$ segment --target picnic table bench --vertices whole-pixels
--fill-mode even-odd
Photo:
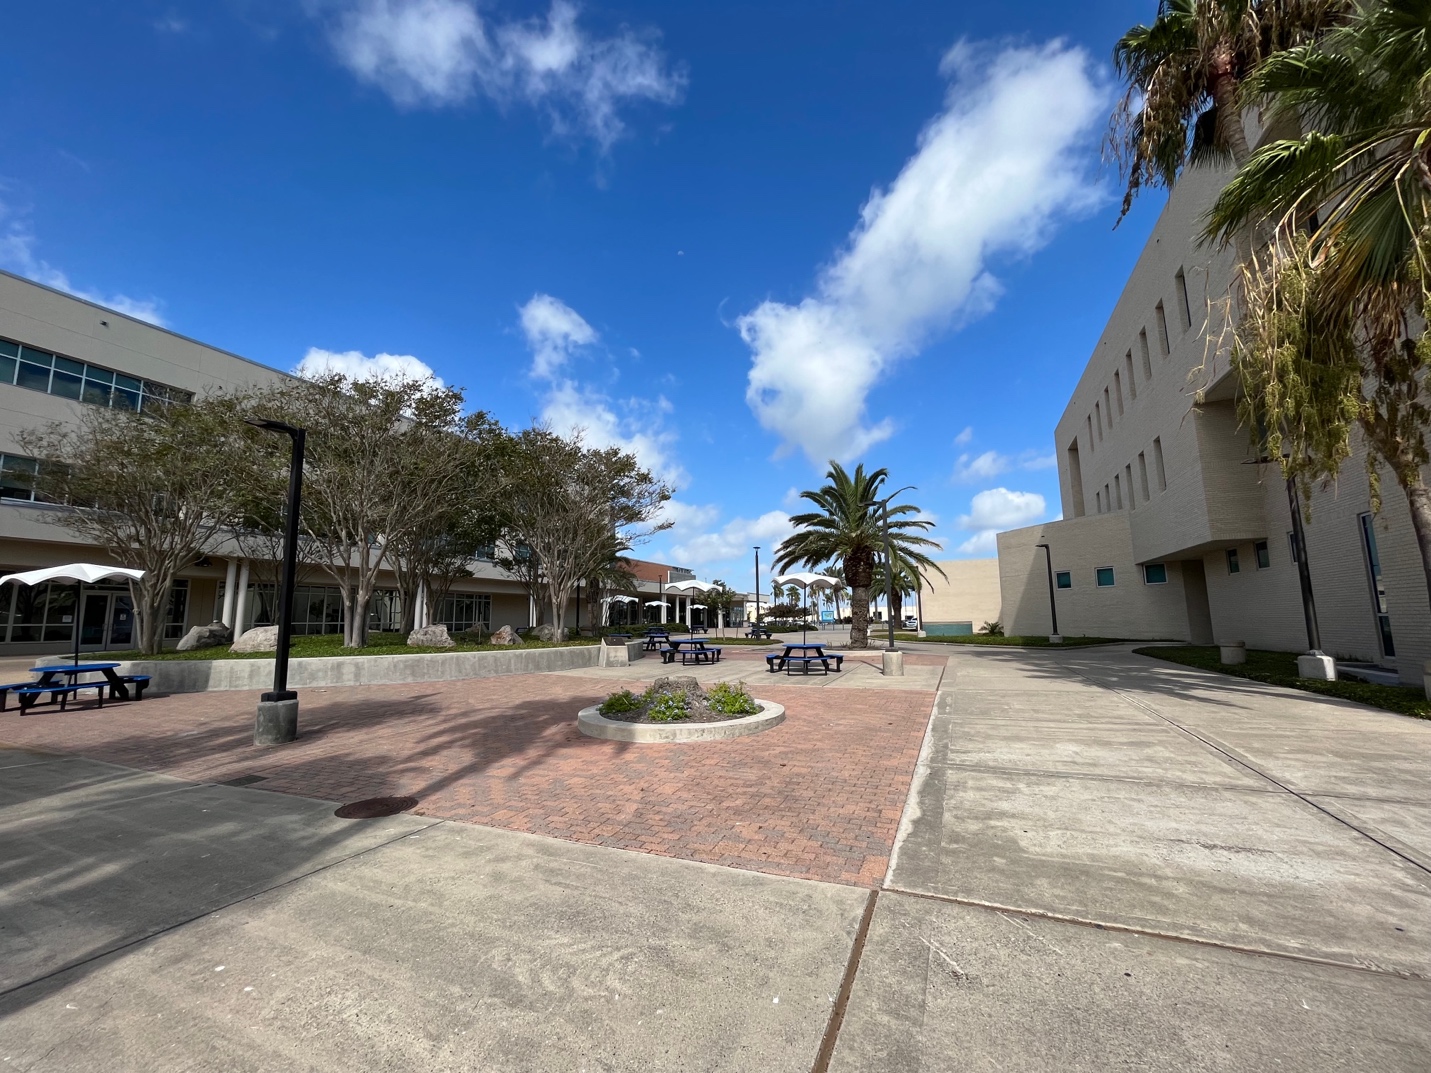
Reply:
[[[759,639],[771,639],[773,636],[772,631],[763,627],[753,627],[745,633],[748,638]]]
[[[65,711],[69,699],[88,689],[97,690],[98,706],[102,708],[106,698],[113,700],[140,700],[151,679],[149,675],[118,675],[115,671],[119,663],[92,663],[88,664],[60,664],[31,668],[41,676],[33,681],[0,685],[0,711],[6,710],[8,693],[15,693],[21,715],[29,713],[47,693],[51,704],[58,702],[61,711]],[[88,673],[101,673],[102,679],[78,681],[76,676]]]
[[[809,674],[812,667],[818,664],[824,673],[828,675],[832,661],[836,672],[842,671],[843,656],[839,654],[826,654],[821,643],[786,643],[782,653],[771,653],[766,656],[767,668],[772,674],[783,669],[788,674],[793,673],[795,667],[799,667],[804,674]]]
[[[723,650],[718,646],[709,646],[704,638],[690,638],[688,639],[668,639],[668,647],[661,649],[662,663],[674,663],[677,656],[681,658],[682,665],[720,662]]]

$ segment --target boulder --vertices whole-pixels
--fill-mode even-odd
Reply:
[[[196,626],[190,629],[176,646],[178,651],[188,651],[230,644],[234,641],[233,631],[221,621],[216,620],[205,626]]]
[[[496,645],[519,645],[523,643],[519,635],[509,625],[505,625],[491,635],[489,643]]]
[[[449,648],[455,646],[455,642],[449,634],[446,625],[436,624],[415,629],[409,634],[406,642],[409,647],[421,647]]]
[[[241,635],[231,646],[231,652],[238,653],[276,652],[278,640],[278,625],[272,625],[252,628]]]
[[[534,638],[541,641],[548,642],[563,640],[565,631],[561,630],[550,624],[543,624],[536,627],[532,632]]]

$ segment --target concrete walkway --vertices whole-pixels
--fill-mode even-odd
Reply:
[[[1147,660],[1122,649],[951,652],[886,881],[875,892],[412,816],[375,821],[338,821],[329,803],[247,788],[206,785],[31,750],[0,753],[0,1067],[30,1070],[803,1070],[871,1073],[908,1070],[1428,1070],[1431,1055],[1431,723]],[[832,705],[856,694],[814,689]]]

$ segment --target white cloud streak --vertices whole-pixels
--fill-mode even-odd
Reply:
[[[980,492],[972,497],[970,513],[961,516],[958,521],[959,527],[974,534],[957,548],[965,554],[987,554],[996,550],[996,533],[1027,525],[1042,518],[1046,510],[1046,500],[1038,493],[1014,491],[999,487]]]
[[[159,301],[153,298],[135,299],[121,293],[106,294],[74,286],[67,274],[38,256],[35,251],[38,241],[27,220],[0,200],[0,267],[38,283],[108,308],[118,313],[161,327],[166,326]]]
[[[717,529],[687,536],[677,532],[678,542],[671,546],[671,556],[684,565],[697,566],[736,560],[742,561],[751,556],[754,544],[771,550],[793,532],[789,515],[782,511],[774,510],[753,519],[736,518]]]
[[[502,107],[518,101],[544,110],[555,134],[567,137],[588,136],[606,151],[625,131],[622,108],[641,101],[674,106],[681,99],[686,82],[683,72],[670,66],[654,31],[625,28],[608,37],[595,37],[578,24],[579,6],[566,0],[554,0],[545,18],[504,23],[485,20],[475,0],[319,0],[327,10],[331,41],[340,60],[359,80],[377,86],[401,106],[456,106],[482,94]]]
[[[549,380],[563,368],[574,351],[581,347],[593,344],[598,340],[598,334],[581,316],[563,302],[547,294],[538,293],[519,309],[521,326],[529,348],[533,353],[532,376]]]
[[[414,356],[379,353],[370,357],[358,351],[334,352],[312,346],[291,372],[307,379],[336,373],[355,380],[378,378],[429,379],[440,388],[443,382],[427,364]]]
[[[853,459],[894,432],[891,420],[869,421],[865,400],[893,361],[918,349],[931,335],[987,313],[1002,291],[987,265],[998,255],[1027,255],[1047,243],[1060,220],[1085,213],[1101,201],[1103,191],[1090,172],[1089,134],[1105,110],[1108,94],[1084,51],[1057,42],[1040,47],[1007,48],[990,55],[963,43],[950,50],[940,69],[951,78],[945,108],[920,133],[917,150],[891,185],[873,192],[843,250],[820,274],[814,293],[794,306],[769,299],[736,322],[753,355],[746,400],[763,426],[819,464],[828,458]]]
[[[956,483],[972,483],[991,479],[1014,468],[1031,471],[1055,467],[1057,463],[1055,455],[1041,455],[1033,450],[1025,450],[1015,458],[990,449],[976,456],[969,452],[961,453],[956,460],[953,477]]]

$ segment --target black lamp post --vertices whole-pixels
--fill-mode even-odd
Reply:
[[[760,587],[759,554],[760,546],[753,546],[755,554],[755,593],[756,599],[755,620],[754,625],[758,628],[761,622],[760,615]]]
[[[1056,614],[1055,587],[1054,576],[1051,564],[1051,549],[1049,543],[1039,543],[1034,546],[1045,550],[1047,568],[1052,631],[1050,637],[1050,643],[1061,643],[1062,639],[1058,629]]]
[[[914,490],[917,486],[904,486],[884,498],[880,503],[882,513],[883,533],[885,552],[887,582],[886,591],[887,601],[886,614],[888,621],[887,640],[887,651],[896,651],[895,638],[895,626],[893,618],[894,567],[890,537],[888,504],[891,499],[907,490]]]
[[[273,690],[262,695],[257,712],[254,740],[256,745],[282,744],[291,742],[297,738],[298,697],[296,693],[288,689],[287,683],[290,645],[292,633],[292,607],[296,578],[296,565],[301,503],[302,474],[306,436],[306,430],[282,422],[270,420],[248,420],[249,424],[262,429],[287,435],[292,439],[283,567],[278,603],[278,631]]]
[[[1319,627],[1315,605],[1298,489],[1295,477],[1289,476],[1286,481],[1294,543],[1296,547],[1298,571],[1308,643],[1308,654],[1320,654],[1320,642]]]

